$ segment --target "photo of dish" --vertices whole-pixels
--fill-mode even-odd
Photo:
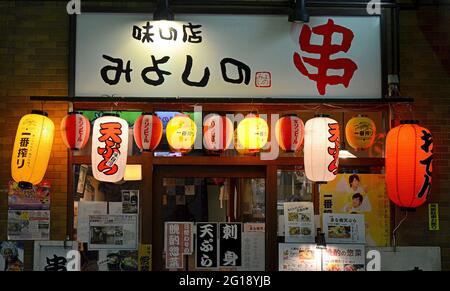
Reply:
[[[300,218],[301,222],[310,222],[311,220],[311,219],[310,215],[306,214],[300,214]]]
[[[289,229],[289,235],[293,236],[295,235],[299,235],[300,233],[300,227],[294,227],[290,226]]]
[[[298,220],[298,212],[288,212],[288,221],[293,222],[297,222]]]
[[[326,270],[324,271],[342,271],[342,267],[338,264],[334,263],[329,263],[331,264],[327,264],[324,269]]]
[[[310,228],[306,227],[302,227],[300,231],[302,235],[306,235],[305,236],[311,235],[311,231],[312,232]]]
[[[314,254],[312,250],[310,249],[300,249],[299,252],[299,259],[303,260],[307,260],[314,259]]]
[[[351,237],[351,227],[349,226],[329,226],[328,229],[328,237],[331,238],[335,238],[346,239]]]
[[[364,269],[364,265],[347,264],[344,267],[344,271],[363,271]]]

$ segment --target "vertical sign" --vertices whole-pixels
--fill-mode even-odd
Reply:
[[[219,251],[220,261],[220,266],[227,267],[232,267],[241,266],[242,258],[241,260],[242,246],[241,240],[242,238],[242,223],[219,223],[220,235]]]
[[[196,268],[217,268],[218,266],[217,257],[218,245],[217,241],[218,223],[196,223]]]
[[[138,270],[141,271],[151,271],[152,269],[152,245],[150,244],[141,244],[140,246],[139,244],[138,257]]]
[[[182,269],[184,265],[182,250],[182,240],[179,239],[185,236],[183,235],[184,229],[180,223],[174,222],[165,222],[165,265],[167,269]]]
[[[429,208],[428,206],[429,212],[429,230],[431,231],[435,231],[439,230],[439,218],[438,203],[429,203]]]

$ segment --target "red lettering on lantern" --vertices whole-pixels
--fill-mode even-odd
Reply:
[[[337,175],[338,170],[337,161],[338,163],[339,153],[339,124],[337,123],[330,123],[332,124],[328,124],[330,136],[328,139],[330,142],[334,143],[334,147],[328,147],[328,154],[332,156],[334,158],[333,159],[328,166],[328,171],[334,174],[335,175]]]
[[[106,175],[114,175],[118,171],[118,167],[115,163],[120,152],[119,148],[120,148],[122,140],[120,136],[122,133],[121,129],[122,125],[117,122],[109,122],[100,124],[100,131],[101,135],[98,139],[99,142],[105,142],[105,148],[99,147],[98,146],[97,151],[104,159],[98,164],[97,169]]]

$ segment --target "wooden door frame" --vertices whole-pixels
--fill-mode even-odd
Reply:
[[[266,270],[272,270],[276,269],[276,262],[273,258],[277,259],[276,232],[276,222],[273,227],[272,225],[276,218],[270,216],[276,214],[276,168],[275,171],[275,191],[268,189],[267,167],[263,165],[258,166],[238,165],[218,166],[211,165],[207,166],[179,165],[156,165],[153,169],[153,185],[152,192],[153,196],[152,215],[152,231],[154,235],[152,240],[153,250],[153,262],[152,270],[158,271],[162,271],[163,259],[162,260],[163,244],[161,238],[164,231],[163,226],[162,206],[161,208],[163,186],[162,181],[165,178],[203,178],[207,177],[216,178],[264,178],[266,183],[265,193],[266,203],[266,243]],[[268,225],[271,225],[269,229],[275,228],[275,232],[268,234]],[[274,239],[269,240],[268,238],[275,235]],[[275,202],[273,206],[269,201]],[[271,246],[270,241],[275,244]]]

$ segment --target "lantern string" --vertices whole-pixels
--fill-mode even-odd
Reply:
[[[408,213],[408,211],[405,211],[405,215],[404,217],[394,229],[392,233],[393,235],[393,244],[394,250],[395,252],[396,244],[396,233],[399,228],[403,222],[407,219]]]

